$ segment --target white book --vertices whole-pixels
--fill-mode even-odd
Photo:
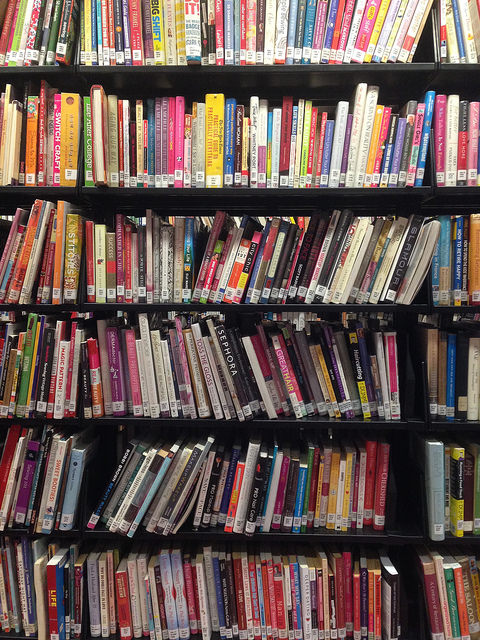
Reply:
[[[208,454],[205,462],[203,472],[199,480],[200,484],[200,489],[197,500],[193,522],[193,526],[196,530],[200,526],[203,516],[203,512],[208,488],[210,480],[210,476],[215,458],[216,451],[211,449]]]
[[[211,617],[211,625],[213,631],[219,631],[219,620],[216,599],[216,593],[214,576],[212,555],[213,551],[211,546],[205,546],[203,549],[203,554],[206,582],[206,589]]]
[[[261,528],[261,531],[267,533],[270,531],[274,510],[280,475],[283,459],[283,452],[278,449],[273,469],[268,498],[265,510],[265,514]]]
[[[54,203],[45,202],[42,208],[39,222],[36,231],[21,291],[19,300],[19,304],[27,304],[31,302],[31,296],[34,283],[37,274],[40,261],[43,256],[43,247],[52,208]]]
[[[277,0],[266,0],[264,40],[264,46],[263,59],[262,63],[266,65],[273,65],[275,60],[275,36],[277,5]],[[257,64],[259,63],[258,58],[260,52],[257,50]]]
[[[245,528],[246,516],[251,489],[255,473],[255,469],[260,449],[260,441],[253,440],[255,441],[249,441],[245,463],[245,468],[239,496],[233,529],[233,533],[243,533]]]
[[[343,63],[347,64],[351,62],[354,51],[357,38],[365,8],[366,0],[357,0],[352,19],[344,56]]]
[[[142,624],[143,635],[149,635],[149,629],[148,610],[146,597],[145,582],[145,577],[148,576],[148,563],[147,565],[148,554],[144,552],[137,553],[137,570],[139,593],[139,597],[140,609]]]
[[[279,188],[279,165],[280,157],[281,135],[282,108],[274,108],[273,111],[272,134],[272,144],[271,177],[271,188]]]
[[[372,229],[369,219],[365,217],[359,219],[354,235],[350,244],[350,248],[336,284],[331,296],[331,302],[336,304],[341,303],[344,298],[347,297],[353,280],[356,274],[353,264],[357,264],[361,248],[364,242],[365,235],[368,228]],[[350,286],[347,292],[347,282]]]
[[[222,419],[224,416],[220,400],[215,383],[214,375],[210,364],[205,346],[204,339],[202,335],[201,328],[199,323],[193,323],[191,327],[196,347],[196,351],[198,356],[199,364],[202,370],[205,383],[214,415],[216,419]]]
[[[209,600],[207,592],[205,569],[203,561],[203,554],[198,553],[195,559],[195,563],[197,582],[197,590],[199,606],[200,626],[202,633],[202,640],[210,640],[212,635],[212,628],[210,612]]]
[[[179,414],[172,371],[172,364],[170,358],[170,354],[167,340],[161,340],[160,343],[161,351],[161,355],[163,359],[163,363],[165,375],[166,389],[167,390],[170,415],[173,418],[177,418]]]
[[[336,111],[334,133],[332,147],[332,151],[328,187],[339,187],[341,166],[342,163],[343,151],[349,106],[348,101],[340,101],[337,105]]]
[[[459,100],[459,94],[452,94],[447,97],[446,135],[446,161],[445,186],[456,186],[457,182],[457,165],[458,143]]]
[[[48,559],[46,553],[35,561],[33,569],[34,576],[35,601],[37,621],[37,640],[46,640],[50,637],[48,633],[48,615],[46,593],[45,587],[46,581],[46,569]],[[7,608],[3,608],[2,595],[2,585],[4,585],[3,575],[0,572],[0,600],[4,612]]]
[[[409,0],[404,13],[393,44],[388,57],[388,62],[396,62],[397,60],[409,26],[412,20],[418,1],[419,0]]]
[[[78,378],[80,359],[80,350],[81,344],[84,340],[84,330],[77,327],[75,335],[75,341],[73,357],[72,376],[70,398],[70,412],[75,413],[77,404],[78,382]]]
[[[390,240],[380,268],[373,284],[372,290],[369,298],[369,302],[374,304],[379,302],[386,283],[388,287],[387,279],[404,236],[404,232],[408,227],[408,219],[403,217],[398,217],[393,223],[389,233]]]
[[[183,276],[184,264],[184,250],[185,228],[185,219],[182,215],[175,218],[174,233],[174,265],[173,270],[174,274],[173,293],[173,303],[182,303]]]
[[[252,96],[250,99],[250,188],[258,188],[258,135],[260,102],[258,96]]]
[[[150,407],[150,413],[152,418],[160,418],[160,410],[156,386],[152,352],[147,314],[143,313],[138,314],[138,319],[142,344],[146,385],[148,390],[148,395]]]
[[[110,626],[108,606],[108,602],[107,571],[106,552],[102,552],[98,560],[99,591],[100,607],[101,637],[106,638],[110,637]]]
[[[289,0],[278,0],[277,3],[276,28],[275,45],[275,62],[280,64],[285,63],[286,55],[286,49],[288,30],[289,7],[290,3]]]
[[[266,163],[267,149],[268,127],[268,101],[264,99],[260,99],[259,104],[258,125],[257,129],[258,149],[258,167],[257,184],[258,188],[266,188]],[[265,157],[261,165],[260,161],[260,157]]]
[[[152,330],[150,333],[152,353],[155,372],[156,385],[160,404],[160,414],[163,416],[169,416],[170,413],[168,393],[165,374],[164,362],[161,345],[160,334],[160,330]]]
[[[215,385],[218,395],[223,413],[226,420],[231,420],[233,413],[230,412],[229,404],[233,405],[230,397],[230,403],[227,400],[226,393],[228,393],[228,388],[224,388],[221,381],[219,367],[217,364],[212,348],[212,339],[206,335],[203,339],[205,349]]]
[[[367,92],[367,83],[359,83],[355,91],[352,127],[348,155],[346,178],[345,186],[350,188],[354,186],[355,182],[355,174],[358,151],[359,147],[365,108]]]
[[[173,66],[177,65],[177,53],[176,30],[175,0],[166,0],[164,7],[164,16],[165,28],[164,32],[166,37],[166,64],[169,66]]]
[[[392,416],[389,387],[388,382],[388,374],[382,333],[378,332],[374,332],[373,336],[377,361],[377,365],[380,379],[383,403],[383,411],[379,404],[377,406],[380,417],[384,417],[387,420],[391,420]]]
[[[133,634],[135,638],[142,638],[142,623],[139,598],[140,597],[139,590],[139,586],[137,566],[137,557],[138,553],[132,552],[128,555],[127,562],[127,571],[129,587],[130,606],[132,618]]]
[[[300,582],[300,589],[302,605],[303,638],[303,640],[313,640],[312,635],[312,610],[311,595],[309,573],[308,565],[305,556],[299,554],[298,559]]]
[[[351,293],[356,278],[367,250],[374,228],[373,224],[369,224],[366,229],[364,236],[356,257],[349,277],[347,281],[342,295],[340,301],[341,304],[346,304]]]
[[[353,186],[359,188],[363,187],[365,180],[365,174],[367,163],[373,126],[375,116],[379,90],[378,86],[370,86],[367,91],[361,131],[358,143],[358,150],[355,171],[355,178]],[[353,146],[353,139],[349,145]]]
[[[341,210],[334,210],[330,218],[329,224],[314,268],[309,286],[305,296],[305,303],[310,304],[313,302],[319,278],[326,256],[330,247],[337,224],[341,214]]]
[[[363,442],[357,443],[357,447],[359,454],[359,484],[358,495],[357,518],[357,529],[363,529],[364,513],[365,484],[366,480],[366,472],[367,456],[365,446]]]
[[[293,188],[299,188],[300,184],[300,175],[301,163],[302,149],[303,137],[304,123],[305,101],[303,98],[298,100],[297,130],[295,145],[295,158],[293,182]]]
[[[467,416],[467,420],[478,420],[479,412],[480,375],[480,338],[474,337],[469,337],[468,368]]]
[[[432,0],[419,0],[414,12],[406,33],[404,41],[408,37],[408,42],[415,41],[418,32],[422,24],[426,12],[430,11]],[[407,63],[410,54],[410,50],[402,46],[398,55],[398,62]],[[469,62],[477,62],[475,49],[475,45],[472,39],[473,49],[475,59]],[[468,0],[465,2],[465,6],[468,16]],[[474,34],[470,31],[472,38]],[[463,22],[461,18],[462,26],[463,30]],[[471,23],[469,19],[470,25],[471,30]],[[468,43],[466,43],[467,47],[468,49]],[[460,9],[460,15],[462,13]],[[401,43],[403,46],[404,42]]]
[[[163,588],[164,598],[165,613],[168,629],[168,635],[170,640],[178,640],[179,638],[178,618],[175,603],[175,596],[171,564],[170,549],[162,549],[160,553],[160,559],[161,579]]]
[[[143,416],[150,417],[150,408],[148,395],[148,391],[145,378],[145,370],[143,354],[143,348],[141,339],[136,339],[136,349],[140,383],[141,394],[142,400]]]
[[[265,380],[262,373],[250,336],[244,336],[242,340],[248,358],[259,390],[268,416],[271,419],[277,419],[277,414]]]
[[[422,227],[408,266],[406,273],[397,296],[397,302],[403,304],[410,304],[418,292],[430,267],[433,254],[438,243],[441,226],[439,220],[432,220]]]

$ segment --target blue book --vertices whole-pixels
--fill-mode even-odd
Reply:
[[[195,262],[194,261],[195,258],[194,253],[195,220],[192,216],[185,217],[184,255],[184,272],[182,292],[182,303],[190,303],[193,289],[193,270]]]
[[[147,573],[143,581],[143,585],[139,585],[140,588],[144,587],[147,606],[148,623],[150,638],[155,637],[155,631],[154,620],[150,588],[150,581]]]
[[[216,596],[220,633],[220,638],[223,640],[227,637],[224,605],[222,589],[222,585],[219,560],[218,551],[212,550],[212,561]]]
[[[147,157],[148,179],[148,186],[153,187],[155,183],[155,103],[154,99],[147,99],[147,115],[148,137],[148,152]]]
[[[98,23],[97,14],[97,0],[91,0],[91,25],[92,47],[92,65],[98,65],[98,53],[97,44],[98,46],[97,37],[97,21]]]
[[[58,640],[66,640],[66,623],[65,616],[66,616],[64,595],[65,591],[65,573],[64,569],[69,559],[69,550],[65,548],[60,550],[49,562],[55,565],[56,587],[56,596],[58,635]]]
[[[447,377],[446,400],[446,417],[448,421],[453,421],[455,417],[455,382],[456,360],[456,334],[448,333],[447,352]]]
[[[265,609],[264,596],[262,576],[261,568],[261,564],[256,562],[256,573],[258,597],[258,601],[260,617],[260,625],[262,630],[266,630],[266,624]]]
[[[34,375],[31,394],[30,397],[30,405],[26,411],[26,418],[29,414],[32,418],[35,408],[37,393],[37,388],[40,372],[40,364],[41,350],[40,346],[37,350],[36,358],[34,365]],[[42,346],[43,334],[45,329],[46,317],[42,314],[39,318],[40,329],[39,327],[38,332],[38,344]]]
[[[250,279],[250,283],[247,292],[245,303],[248,304],[251,302],[251,299],[254,288],[255,281],[260,267],[266,242],[269,232],[271,223],[268,219],[264,229],[263,234],[258,250],[257,255]]]
[[[295,503],[292,533],[301,533],[301,526],[304,500],[305,496],[308,468],[306,455],[302,453],[299,469],[298,480]]]
[[[129,0],[122,0],[122,12],[123,28],[122,32],[124,43],[124,49],[125,65],[132,66],[131,44],[130,41],[130,28],[129,5]]]
[[[296,30],[297,22],[298,4],[298,0],[291,0],[290,4],[289,13],[289,17],[287,37],[287,42],[286,59],[285,64],[289,65],[293,65],[294,57],[294,53]]]
[[[224,47],[225,65],[234,65],[234,0],[224,0]]]
[[[61,517],[59,526],[59,530],[67,531],[73,528],[75,513],[83,475],[88,448],[92,445],[88,444],[78,446],[72,449],[71,453],[66,486]]]
[[[439,280],[440,252],[440,237],[439,239],[433,255],[431,269],[432,291],[432,300],[434,305],[438,307],[439,301]]]
[[[424,176],[431,129],[434,110],[435,95],[435,91],[427,91],[424,99],[425,107],[425,112],[422,130],[419,154],[414,187],[422,186]]]
[[[322,160],[320,182],[320,187],[328,187],[328,182],[331,156],[334,127],[334,120],[327,120],[326,123],[324,144]]]
[[[222,497],[218,520],[219,524],[225,524],[232,489],[234,481],[237,464],[240,457],[241,450],[241,446],[239,443],[235,443],[232,449],[232,451],[226,477],[224,491]]]
[[[102,29],[101,3],[101,0],[96,0],[96,14],[97,32],[96,36],[97,40],[97,46],[96,51],[97,49],[98,64],[101,65],[103,64]],[[100,60],[100,49],[102,52],[102,60]],[[93,21],[93,14],[92,16],[92,23]],[[93,41],[92,43],[92,49],[93,47]]]
[[[226,99],[225,108],[224,160],[224,186],[233,186],[234,172],[235,131],[236,100],[232,98]]]
[[[267,147],[266,170],[267,184],[267,188],[271,188],[272,159],[272,143],[273,121],[273,112],[269,110],[268,114],[267,125]]]
[[[310,64],[315,24],[317,0],[307,0],[305,19],[305,23],[302,58],[302,64]]]
[[[462,32],[460,16],[458,2],[457,0],[452,0],[453,18],[454,18],[455,30],[457,38],[457,42],[459,51],[460,62],[466,62],[466,54],[465,49]]]
[[[240,64],[240,0],[234,0],[234,64],[239,67]]]
[[[295,596],[295,600],[292,604],[296,610],[297,624],[299,637],[301,637],[302,627],[302,621],[301,598],[300,583],[299,566],[295,556],[294,555],[295,561],[290,563],[293,569],[293,583]]]
[[[436,541],[445,540],[445,455],[443,442],[435,439],[428,439],[423,440],[424,454],[425,484],[427,508],[428,532],[430,539]]]
[[[451,305],[451,219],[450,215],[442,215],[438,217],[441,226],[440,231],[439,254],[439,304],[445,306]],[[441,289],[442,285],[449,287]]]
[[[321,63],[328,64],[330,56],[330,51],[333,39],[336,17],[338,10],[339,0],[333,0],[330,4],[328,13],[326,30],[325,33],[321,59]],[[325,51],[325,56],[324,53],[324,49]]]
[[[464,229],[464,221],[463,216],[455,216],[454,221],[454,229],[453,278],[453,291],[454,305],[459,306],[461,305],[462,290],[463,255]]]
[[[275,442],[273,450],[272,462],[270,470],[269,479],[268,477],[267,487],[264,505],[262,516],[262,519],[260,527],[260,532],[263,532],[264,519],[265,517],[270,492],[273,474],[275,463],[278,453],[278,444],[279,443]]]

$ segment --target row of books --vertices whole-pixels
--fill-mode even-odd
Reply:
[[[480,626],[480,599],[479,594],[480,584],[478,559],[474,551],[469,549],[451,549],[418,547],[416,551],[418,558],[418,568],[424,587],[424,592],[430,636],[431,640],[462,637],[466,640],[473,640],[478,637]]]
[[[0,531],[13,527],[27,527],[32,532],[49,534],[56,530],[71,530],[74,524],[84,471],[96,450],[98,444],[92,427],[79,432],[49,426],[41,427],[22,427],[18,425],[11,425],[5,438],[0,465]]]
[[[131,0],[119,12],[114,5],[112,14],[102,10],[99,20],[95,15],[96,6],[86,2],[81,5],[84,35],[81,42],[80,65],[182,65],[191,64],[216,65],[331,64],[373,62],[411,62],[413,58],[432,4],[432,0],[423,0],[418,4],[406,1],[371,5],[364,0],[335,2],[322,1],[312,3],[283,0],[279,5],[271,0],[252,4],[238,0],[213,3],[206,0],[200,0],[191,5],[171,0],[165,0],[157,5]]]
[[[130,100],[107,94],[100,85],[92,86],[89,98],[84,98],[85,186],[188,188],[193,187],[309,188],[328,187],[410,187],[423,185],[435,98],[435,91],[427,91],[423,101],[411,100],[399,111],[379,103],[379,87],[360,82],[351,101],[341,101],[332,109],[313,100],[284,97],[280,107],[253,95],[247,105],[218,93],[206,94],[204,102],[193,102],[189,110],[183,96]]]
[[[441,61],[455,64],[464,63],[472,64],[480,61],[480,11],[477,4],[460,0],[445,0],[439,4],[439,32]]]
[[[6,84],[0,100],[0,186],[16,185],[37,186],[54,186],[73,187],[77,185],[78,160],[81,130],[81,100],[79,94],[62,92],[50,87],[42,79],[40,91],[35,94],[30,82],[21,87],[15,87],[11,84]]]
[[[62,0],[35,2],[29,2],[25,0],[8,0],[4,3],[3,16],[0,37],[0,66],[28,66],[41,65],[70,64],[75,53],[76,38],[79,27],[79,9],[78,4]]]
[[[133,547],[129,550],[114,546],[85,549],[75,542],[68,546],[42,539],[31,542],[24,538],[2,538],[2,551],[0,596],[3,629],[37,636],[39,640],[55,637],[64,640],[83,637],[88,631],[90,637],[111,637],[118,633],[122,640],[148,636],[153,640],[197,636],[209,640],[215,632],[223,639],[235,637],[342,637],[369,632],[387,640],[397,640],[401,633],[400,598],[400,575],[385,550],[370,551],[360,548],[339,550],[334,547],[304,546],[295,551],[280,546],[267,550],[255,546],[205,545],[188,547]]]
[[[270,218],[259,220],[246,215],[237,220],[218,210],[212,220],[206,220],[209,232],[207,238],[198,219],[178,216],[164,219],[147,209],[145,217],[134,220],[122,214],[116,214],[115,229],[110,230],[105,224],[86,222],[86,300],[93,303],[135,302],[144,303],[212,303],[245,304],[334,303],[388,303],[411,304],[428,273],[440,227],[439,222],[414,214],[408,217],[358,217],[350,210],[333,210],[331,215],[319,213],[311,218]]]
[[[480,158],[478,152],[478,136],[480,112],[480,103],[476,101],[461,100],[458,94],[445,95],[437,94],[435,98],[435,103],[433,129],[433,140],[435,163],[435,174],[437,186],[476,186],[480,184]]]
[[[31,312],[25,322],[4,326],[0,380],[0,416],[61,418],[67,417],[98,418],[104,415],[162,418],[207,418],[248,420],[265,416],[271,419],[287,416],[298,418],[317,415],[349,419],[378,417],[393,421],[400,418],[400,399],[396,332],[377,327],[369,331],[366,320],[353,322],[348,327],[320,322],[308,323],[306,329],[296,332],[289,323],[263,322],[253,326],[248,336],[211,318],[203,320],[181,315],[166,323],[154,315],[138,314],[138,324],[101,320],[84,323],[81,319],[52,321]]]
[[[480,217],[477,213],[470,215],[442,215],[437,218],[441,225],[439,238],[432,262],[432,297],[434,306],[449,306],[476,305],[480,304],[480,270],[477,262],[478,250],[480,239]]]
[[[83,239],[83,220],[70,203],[63,201],[55,203],[36,199],[29,212],[20,208],[16,210],[0,262],[0,302],[26,304],[30,302],[60,304],[64,302],[74,304],[77,300]]]
[[[227,533],[252,535],[256,532],[278,531],[298,534],[320,529],[340,531],[358,530],[370,526],[379,531],[385,529],[390,447],[388,442],[369,437],[338,441],[320,440],[312,433],[294,441],[278,443],[276,438],[263,440],[255,438],[243,443],[237,438],[233,443],[214,436],[189,439],[184,436],[154,444],[152,436],[143,434],[128,442],[87,524],[87,528],[93,529],[100,522],[112,532],[132,537],[141,525],[148,532],[166,535],[175,534],[190,517],[194,528],[221,528]]]
[[[418,351],[426,365],[429,414],[434,418],[453,421],[457,419],[479,421],[480,380],[478,380],[480,344],[480,338],[476,332],[470,328],[460,331],[445,331],[431,326],[419,326],[416,331],[416,340]]]
[[[458,537],[470,533],[480,536],[480,495],[478,491],[480,452],[479,445],[464,438],[450,439],[425,438],[421,440],[419,450],[424,454],[420,456],[420,462],[424,467],[429,535],[432,540],[444,540],[446,532]]]

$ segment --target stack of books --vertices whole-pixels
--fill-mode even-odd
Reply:
[[[439,30],[441,62],[454,63],[452,64],[466,63],[470,64],[479,62],[480,50],[480,17],[479,8],[476,3],[463,2],[463,0],[446,0],[439,4]]]
[[[97,441],[92,427],[79,432],[49,426],[28,428],[15,425],[9,427],[4,444],[0,464],[0,531],[13,527],[26,527],[33,533],[49,534],[56,530],[71,530],[76,520],[78,502],[85,468],[89,463],[97,447]]]
[[[472,640],[477,637],[479,624],[478,608],[480,604],[479,593],[479,574],[476,555],[469,549],[428,549],[420,546],[417,550],[419,571],[424,585],[424,592],[430,633],[432,638],[462,637]]]
[[[435,91],[427,91],[423,101],[411,100],[398,111],[379,102],[379,87],[360,83],[350,103],[342,100],[331,109],[313,100],[285,97],[277,107],[254,95],[245,105],[219,93],[207,94],[203,102],[192,102],[189,110],[183,96],[130,100],[107,94],[100,85],[93,85],[89,98],[84,98],[85,136],[85,186],[198,188],[241,187],[259,188],[418,187],[423,185],[435,98]]]
[[[304,438],[279,444],[275,438],[263,440],[253,438],[243,444],[239,438],[232,443],[213,436],[188,439],[184,436],[159,444],[146,434],[141,434],[128,442],[115,470],[89,519],[87,527],[93,529],[101,521],[111,532],[132,537],[141,524],[148,532],[166,535],[175,534],[192,514],[194,528],[217,528],[229,533],[252,535],[256,533],[273,531],[298,534],[321,529],[340,531],[359,530],[367,526],[380,531],[385,528],[390,446],[388,442],[369,437],[338,441],[320,440],[313,434],[305,434]]]
[[[139,313],[137,326],[113,321],[97,320],[97,327],[82,319],[49,321],[45,316],[30,313],[25,324],[3,326],[4,341],[0,375],[0,416],[60,419],[67,417],[99,418],[105,415],[189,419],[204,418],[250,420],[254,418],[306,417],[316,415],[350,419],[400,419],[399,374],[396,333],[381,326],[369,331],[366,319],[351,322],[348,327],[322,322],[308,323],[306,329],[295,331],[290,323],[258,323],[247,336],[209,317],[204,321],[194,317],[180,316],[166,323]]]
[[[39,92],[28,83],[23,87],[17,87],[7,84],[1,94],[0,111],[0,186],[14,185],[75,187],[77,183],[79,144],[82,126],[80,94],[61,92],[51,87],[42,79]]]

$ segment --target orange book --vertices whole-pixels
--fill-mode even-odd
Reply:
[[[375,594],[374,598],[375,606],[374,631],[375,636],[374,637],[379,639],[382,638],[382,625],[381,627],[382,615],[381,607],[382,601],[382,595],[381,591],[382,587],[381,582],[381,568],[379,559],[375,557],[374,562],[374,588]]]
[[[376,613],[375,606],[375,558],[369,557],[367,560],[368,582],[368,637],[374,638],[375,622]]]
[[[27,104],[26,127],[26,139],[25,162],[25,186],[36,186],[37,152],[38,120],[38,96],[29,96]]]
[[[233,486],[224,529],[228,533],[232,533],[238,505],[238,501],[245,470],[245,459],[243,456],[237,464]]]
[[[77,177],[78,161],[80,138],[80,123],[81,103],[79,94],[73,93],[61,93],[61,137],[60,160],[60,186],[71,187],[75,187],[77,183]]]
[[[469,239],[469,256],[468,264],[469,270],[468,279],[469,283],[468,285],[470,304],[475,305],[480,305],[480,214],[470,214]]]
[[[43,202],[42,200],[37,199],[33,204],[26,230],[23,245],[19,257],[8,295],[7,303],[18,303],[26,272],[38,224]]]
[[[225,302],[232,303],[239,280],[251,245],[252,241],[243,238],[240,242],[235,261],[230,276],[223,300]]]
[[[462,638],[469,637],[469,623],[466,600],[461,566],[458,563],[453,569],[457,602],[460,628]]]
[[[56,236],[54,260],[52,295],[52,304],[61,304],[62,302],[64,263],[65,244],[66,218],[70,205],[64,201],[58,201],[57,210],[57,217]]]
[[[380,132],[384,109],[385,106],[377,105],[375,115],[367,163],[365,177],[364,187],[368,187],[371,186],[378,144],[379,140]]]

